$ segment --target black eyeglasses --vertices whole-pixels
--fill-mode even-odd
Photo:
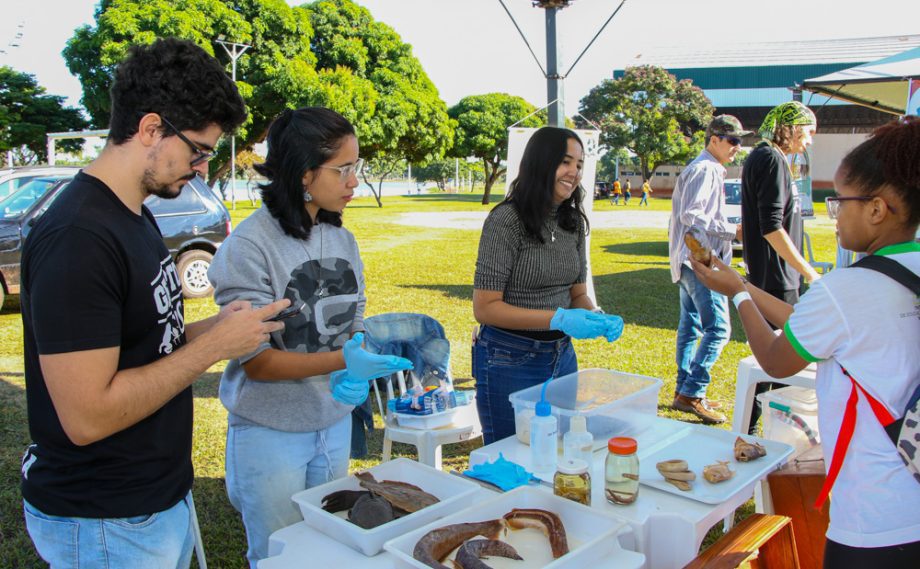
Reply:
[[[847,201],[869,201],[874,199],[879,196],[851,196],[847,197],[839,196],[833,196],[825,198],[827,213],[830,219],[837,219],[840,207],[840,202]],[[895,210],[886,201],[886,206],[891,213],[895,213]]]
[[[190,162],[190,166],[193,167],[213,159],[216,155],[216,151],[208,151],[201,148],[184,135],[171,123],[167,119],[161,115],[160,117],[163,122],[174,131],[178,138],[188,145],[192,150],[195,155]]]
[[[732,146],[740,146],[742,141],[739,137],[725,135],[721,135],[718,137],[722,140],[728,141]]]

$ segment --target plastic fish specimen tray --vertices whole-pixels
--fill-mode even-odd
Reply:
[[[536,536],[536,547],[530,550],[525,536],[516,542],[514,534],[519,531],[513,531],[508,535],[498,537],[516,548],[524,561],[514,561],[497,557],[490,557],[487,562],[489,566],[497,568],[507,566],[525,569],[542,566],[548,569],[596,567],[640,568],[644,566],[645,558],[642,554],[622,549],[616,536],[626,523],[616,517],[566,499],[555,496],[548,490],[535,487],[520,487],[502,494],[496,494],[494,498],[481,502],[386,543],[384,548],[395,557],[397,567],[412,568],[426,568],[424,564],[412,557],[417,542],[431,530],[448,525],[499,519],[514,508],[547,510],[559,516],[565,526],[570,552],[557,559],[546,559],[549,548],[548,541],[538,530],[522,530]],[[450,561],[445,561],[445,565],[450,566]]]
[[[384,542],[460,509],[470,501],[465,498],[480,490],[477,484],[405,458],[399,458],[368,469],[377,481],[391,480],[410,483],[437,497],[439,502],[410,514],[372,529],[364,529],[335,514],[322,510],[323,497],[340,490],[362,490],[356,477],[352,475],[294,494],[293,499],[298,505],[306,523],[329,537],[369,556],[373,556],[381,551]]]

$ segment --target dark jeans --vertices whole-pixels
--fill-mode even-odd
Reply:
[[[755,385],[755,393],[750,422],[748,428],[748,434],[756,436],[757,432],[757,423],[762,414],[762,404],[756,396],[784,385],[770,382],[762,382]],[[789,304],[794,305],[798,300],[800,295],[798,290],[764,290],[769,294]],[[777,328],[768,322],[772,329],[776,330]]]
[[[920,541],[892,546],[872,548],[863,548],[848,546],[827,540],[824,555],[823,569],[898,569],[920,566]]]
[[[558,377],[576,372],[578,368],[576,355],[569,337],[553,341],[540,341],[483,325],[472,348],[472,372],[476,382],[476,402],[483,433],[484,443],[488,444],[515,434],[515,425],[513,408],[509,401],[510,394],[541,383],[552,377]]]

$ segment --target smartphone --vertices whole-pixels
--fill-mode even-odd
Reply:
[[[268,319],[267,321],[280,321],[300,314],[305,306],[305,302],[301,301],[297,301],[289,307],[284,309],[274,316]]]

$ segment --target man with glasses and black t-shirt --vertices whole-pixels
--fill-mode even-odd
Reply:
[[[689,263],[690,251],[684,237],[690,233],[706,251],[714,251],[725,263],[730,263],[732,255],[731,242],[740,232],[740,226],[727,222],[723,187],[726,170],[724,165],[732,161],[740,148],[742,137],[751,133],[742,129],[740,121],[732,115],[719,115],[709,123],[706,134],[707,147],[681,172],[672,195],[672,212],[669,229],[669,255],[672,281],[680,286],[680,314],[677,335],[677,380],[672,408],[693,414],[706,423],[723,423],[727,417],[717,410],[720,405],[705,398],[706,391],[711,380],[710,371],[728,340],[730,333],[730,323],[727,298],[723,294],[711,291],[699,282]]]
[[[186,181],[204,173],[219,137],[243,123],[246,109],[236,87],[219,63],[191,42],[169,39],[130,49],[128,58],[117,68],[111,94],[111,119],[109,139],[100,156],[80,172],[35,225],[23,250],[21,302],[24,331],[25,372],[31,444],[26,451],[21,470],[26,526],[40,557],[56,568],[99,567],[189,567],[192,552],[191,485],[192,383],[215,362],[249,353],[284,325],[268,320],[289,304],[286,299],[256,309],[243,301],[226,306],[217,316],[186,325],[178,272],[151,213],[142,203],[151,194],[167,199],[177,197]]]

